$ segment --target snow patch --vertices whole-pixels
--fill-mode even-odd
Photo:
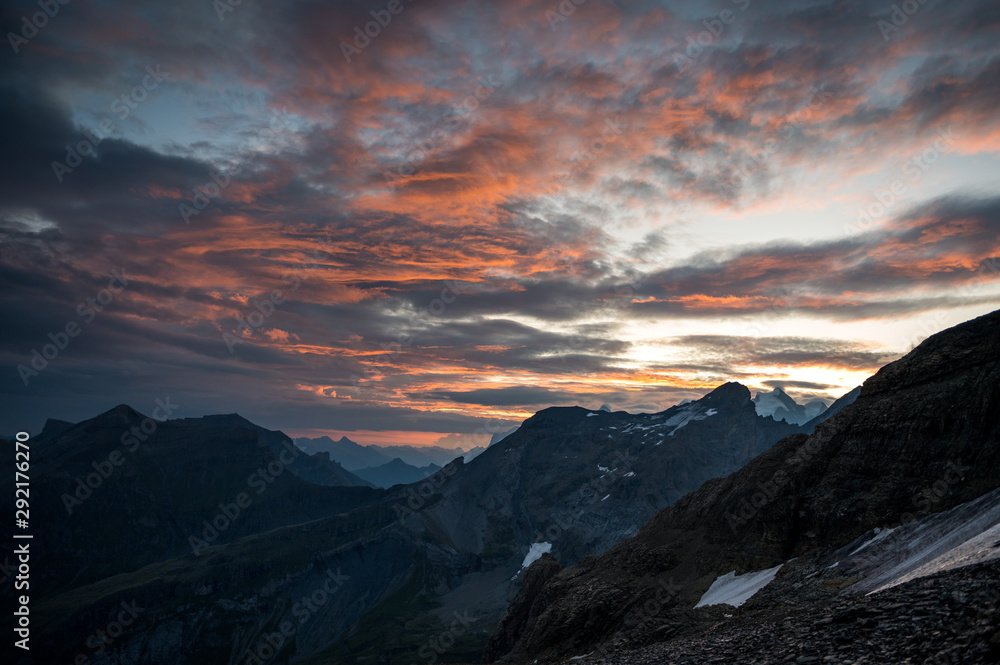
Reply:
[[[703,420],[708,417],[718,412],[713,408],[701,413],[697,407],[693,405],[682,410],[664,421],[663,426],[667,427],[671,426],[674,428],[667,434],[672,437],[677,431],[693,421]]]
[[[591,412],[587,414],[587,417],[595,417],[599,415],[600,414],[593,412]]]
[[[635,475],[636,474],[632,471],[631,471],[624,475],[624,477],[631,477]]]
[[[539,542],[531,545],[529,550],[522,564],[522,569],[529,567],[532,563],[541,558],[544,553],[551,553],[552,548],[552,544],[548,542]]]
[[[601,499],[602,502],[606,500],[610,497],[610,494],[607,495]]]
[[[781,564],[773,568],[749,573],[739,576],[735,575],[735,570],[716,579],[699,601],[695,607],[724,604],[738,607],[770,583],[784,564]]]
[[[1000,558],[1000,547],[996,547],[1000,538],[1000,522],[989,529],[967,540],[951,550],[912,570],[890,583],[877,590],[880,591],[914,579],[965,566]]]
[[[885,529],[879,528],[875,529],[875,536],[864,543],[848,555],[852,557],[867,547],[885,538],[898,529],[898,527]]]
[[[845,593],[876,593],[920,577],[981,562],[1000,558],[1000,547],[993,547],[1000,537],[1000,490],[994,490],[974,500],[945,511],[930,514],[892,530],[884,529],[873,539],[854,550],[860,553],[843,562],[851,566],[851,574],[861,576],[860,581],[844,590]]]

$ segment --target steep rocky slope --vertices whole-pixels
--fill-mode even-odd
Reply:
[[[730,665],[838,664],[954,663],[964,665],[984,665],[1000,661],[1000,563],[992,562],[942,573],[872,596],[836,594],[832,588],[816,590],[808,600],[794,605],[759,602],[744,608],[707,608],[703,611],[691,611],[690,625],[704,626],[698,630],[676,627],[681,634],[667,642],[634,649],[596,650],[589,657],[571,661],[588,665],[651,665],[690,663],[723,663]]]
[[[797,557],[810,557],[839,548],[877,527],[890,526],[978,498],[1000,485],[1000,311],[932,336],[904,358],[883,368],[865,383],[856,401],[808,435],[789,436],[729,477],[713,480],[655,516],[636,536],[613,547],[601,557],[588,559],[551,577],[542,587],[525,590],[512,604],[487,649],[485,660],[514,662],[571,657],[618,638],[640,619],[661,627],[660,640],[670,636],[669,627],[690,610],[717,577],[734,569],[739,573],[767,569]],[[662,592],[666,580],[672,580],[669,595]]]
[[[325,457],[311,457],[296,449],[283,433],[264,430],[235,415],[159,422],[123,405],[79,424],[50,424],[32,444],[32,518],[44,526],[34,537],[37,548],[32,581],[36,589],[49,595],[193,551],[192,536],[208,545],[228,542],[244,536],[352,509],[377,501],[382,494]],[[249,499],[234,519],[219,518],[220,529],[205,525],[217,519],[223,506],[234,504],[241,493]],[[13,483],[13,471],[3,475],[3,488]]]
[[[377,491],[364,488],[303,486],[293,473],[283,473],[226,534],[195,555],[182,553],[188,518],[211,519],[246,483],[247,475],[274,456],[270,444],[284,441],[279,434],[242,427],[228,416],[159,427],[152,448],[164,450],[172,461],[153,456],[148,470],[104,496],[135,503],[127,520],[92,529],[108,543],[82,545],[96,557],[124,542],[107,536],[127,532],[143,512],[177,510],[176,501],[161,501],[173,489],[213,500],[208,516],[202,508],[181,511],[181,526],[168,529],[156,521],[148,532],[173,534],[165,544],[130,545],[115,558],[46,598],[37,608],[47,645],[53,656],[71,661],[89,632],[122,602],[137,599],[145,610],[143,621],[115,644],[133,663],[211,663],[245,659],[285,624],[296,628],[270,662],[370,662],[432,657],[441,661],[468,662],[479,658],[489,636],[521,580],[522,563],[531,546],[544,543],[565,562],[605,551],[664,507],[707,480],[730,472],[798,428],[757,415],[746,387],[728,383],[698,401],[655,414],[634,415],[567,407],[542,411],[470,463],[454,462],[418,484]],[[190,438],[193,426],[219,425],[216,444]],[[324,596],[322,606],[303,615],[298,601],[314,592]],[[97,494],[86,507],[98,514],[110,506]],[[251,520],[252,510],[268,506],[281,512]],[[225,444],[224,431],[242,442],[240,450]],[[335,593],[319,593],[331,579],[339,580]],[[445,651],[435,651],[442,634],[450,644]],[[301,513],[291,494],[303,491]],[[67,575],[79,563],[66,559]],[[227,484],[216,479],[233,471]]]

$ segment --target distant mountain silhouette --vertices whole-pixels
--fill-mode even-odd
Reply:
[[[827,404],[820,400],[813,400],[804,405],[799,404],[785,392],[782,388],[778,387],[769,393],[757,393],[753,398],[757,413],[763,416],[770,416],[777,420],[783,420],[789,423],[801,425],[813,419],[822,415],[827,408]]]
[[[408,465],[421,468],[432,464],[441,467],[461,456],[467,456],[466,462],[479,451],[473,450],[471,455],[467,451],[434,446],[400,445],[394,446],[366,445],[358,444],[345,436],[336,441],[327,436],[316,438],[306,438],[302,437],[295,439],[295,444],[309,453],[326,452],[346,469],[352,471],[380,466],[398,458]]]
[[[442,468],[434,464],[419,468],[405,463],[400,458],[396,458],[391,461],[379,466],[356,470],[355,474],[377,487],[388,488],[395,485],[416,483],[426,478]]]

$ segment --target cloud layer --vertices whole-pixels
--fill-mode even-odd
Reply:
[[[1000,9],[992,2],[927,2],[902,17],[880,2],[611,3],[404,1],[397,5],[352,1],[333,3],[69,3],[32,33],[35,3],[7,3],[0,16],[8,38],[0,105],[0,305],[4,313],[1,431],[39,427],[46,416],[76,419],[125,401],[140,409],[169,394],[187,415],[232,411],[286,431],[405,431],[462,434],[554,404],[659,409],[733,378],[764,390],[780,384],[801,397],[834,398],[932,332],[998,306],[1000,262]],[[124,276],[121,291],[108,290],[113,270]]]

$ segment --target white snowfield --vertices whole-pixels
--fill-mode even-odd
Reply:
[[[877,538],[856,550],[853,563],[864,579],[845,591],[853,593],[876,593],[911,580],[964,566],[1000,558],[1000,490],[996,490],[977,499],[946,511],[925,516],[918,520],[889,531],[885,538]]]
[[[844,590],[844,594],[875,593],[929,575],[1000,558],[1000,488],[972,501],[943,512],[928,515],[902,526],[876,529],[865,537],[829,555],[817,570],[805,576],[808,580],[820,574],[842,576],[860,576],[861,580]],[[771,582],[783,565],[738,576],[733,571],[716,579],[695,607],[724,604],[738,607]]]
[[[541,558],[544,553],[551,553],[552,548],[552,544],[548,542],[539,542],[531,545],[529,550],[522,564],[522,569],[529,567],[533,562]]]
[[[699,601],[695,607],[725,604],[738,607],[743,604],[772,581],[784,564],[780,564],[774,568],[748,573],[738,576],[733,571],[716,579]]]
[[[887,529],[876,528],[874,537],[864,543],[849,554],[849,556],[854,556],[869,546],[886,538],[900,527],[895,527]]]
[[[696,406],[692,406],[681,410],[679,413],[672,416],[661,424],[665,427],[674,427],[667,436],[672,436],[680,429],[684,427],[692,421],[703,420],[717,413],[716,409],[709,409],[702,411]]]
[[[818,575],[858,576],[860,580],[841,592],[846,594],[875,593],[918,578],[961,567],[1000,558],[1000,490],[996,490],[977,499],[944,511],[923,516],[902,526],[876,529],[823,559],[815,571],[803,577],[810,579]]]
[[[996,524],[989,529],[921,566],[909,571],[890,583],[883,585],[876,592],[910,581],[910,580],[961,567],[1000,558],[1000,524]]]

